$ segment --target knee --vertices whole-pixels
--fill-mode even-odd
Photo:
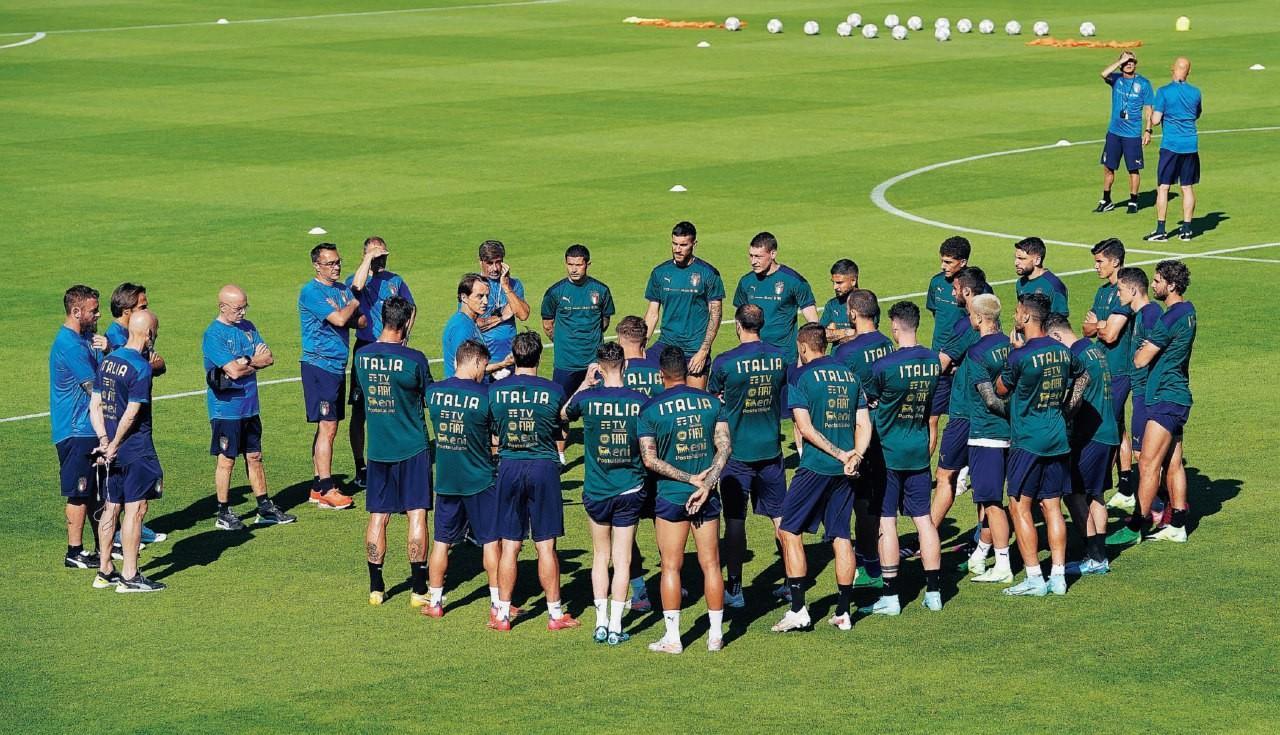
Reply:
[[[261,465],[263,458],[261,451],[247,453],[245,456],[246,463],[250,465]]]

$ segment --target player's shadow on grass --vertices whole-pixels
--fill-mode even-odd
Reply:
[[[1188,533],[1192,534],[1198,529],[1201,519],[1216,514],[1221,510],[1224,503],[1237,497],[1242,489],[1242,481],[1234,478],[1213,479],[1204,474],[1197,468],[1189,466],[1185,468],[1187,477],[1189,509],[1187,528]]]
[[[1144,210],[1150,208],[1154,208],[1156,203],[1157,193],[1155,189],[1139,192],[1138,199],[1139,209]],[[1180,196],[1176,188],[1171,188],[1168,200],[1171,203]],[[1117,206],[1123,209],[1123,200],[1117,200]]]
[[[1201,216],[1193,218],[1192,225],[1193,232],[1198,235],[1211,231],[1217,228],[1220,223],[1231,218],[1224,212],[1216,211],[1207,213]]]
[[[570,576],[570,583],[561,585],[561,600],[567,612],[580,618],[584,608],[591,605],[588,601],[592,599],[590,577],[590,566],[575,560],[589,553],[585,550],[558,548],[560,577]],[[531,541],[525,543],[517,567],[517,582],[512,597],[512,603],[530,612],[513,621],[513,627],[538,617],[532,613],[531,607],[543,594],[538,576],[537,561]],[[581,582],[576,580],[585,570],[585,592],[581,587]],[[484,591],[487,596],[487,586]]]

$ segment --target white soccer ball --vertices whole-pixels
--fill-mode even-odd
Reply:
[[[973,25],[971,20],[967,18],[962,18],[957,21],[956,26],[957,30],[961,33],[967,33],[971,32]]]
[[[842,22],[837,25],[836,30],[837,35],[841,37],[850,37],[852,33],[853,27],[847,22]]]
[[[906,24],[909,30],[918,31],[923,29],[923,20],[918,16],[910,16],[907,21]]]
[[[803,32],[807,35],[818,35],[820,30],[819,23],[813,20],[805,21],[803,28]]]
[[[935,20],[934,28],[948,27],[949,28],[951,24],[948,18],[940,17]]]
[[[1036,21],[1033,26],[1033,31],[1035,35],[1040,37],[1047,36],[1050,30],[1048,23],[1044,21]]]
[[[769,20],[766,26],[767,31],[771,34],[777,34],[782,32],[783,28],[783,23],[778,19],[774,18],[774,19]]]
[[[991,34],[994,32],[995,26],[993,21],[989,19],[984,19],[978,23],[978,31],[983,34]]]
[[[1019,35],[1021,32],[1021,26],[1019,22],[1015,20],[1011,20],[1006,23],[1005,32],[1008,35]]]
[[[849,25],[856,28],[862,26],[862,16],[858,13],[854,12],[847,16],[846,21]]]
[[[724,28],[729,31],[739,31],[741,28],[741,19],[730,15],[724,22]]]
[[[1080,25],[1079,30],[1080,35],[1086,37],[1093,37],[1096,33],[1096,29],[1094,23],[1085,21]]]
[[[890,28],[894,27],[900,24],[899,16],[896,14],[888,14],[884,19],[884,25]]]
[[[877,37],[878,29],[876,25],[872,23],[868,23],[862,27],[861,34],[865,39],[872,39]]]
[[[892,28],[891,35],[894,40],[905,40],[908,35],[908,30],[905,26],[899,25]]]
[[[934,36],[937,41],[942,42],[949,41],[951,34],[950,28],[944,26],[935,28]]]

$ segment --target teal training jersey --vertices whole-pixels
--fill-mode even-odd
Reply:
[[[854,371],[860,383],[864,386],[871,378],[871,366],[879,359],[893,351],[893,345],[889,338],[877,330],[860,334],[836,348],[833,357],[839,362]]]
[[[1114,315],[1123,316],[1128,320],[1119,337],[1113,344],[1107,344],[1098,335],[1097,343],[1106,356],[1110,373],[1115,376],[1129,376],[1129,365],[1132,347],[1130,343],[1131,329],[1129,325],[1133,316],[1132,310],[1120,303],[1117,284],[1105,283],[1097,289],[1091,310],[1094,314],[1100,327]]]
[[[1015,289],[1018,296],[1028,293],[1042,293],[1050,298],[1050,312],[1061,314],[1065,316],[1069,315],[1068,292],[1066,285],[1051,271],[1046,270],[1039,276],[1034,278],[1020,277],[1015,284]]]
[[[610,290],[605,284],[588,276],[581,283],[575,284],[567,278],[562,279],[546,291],[541,306],[541,319],[554,321],[554,368],[562,370],[585,370],[596,358],[596,351],[603,341],[605,320],[616,312]]]
[[[676,385],[648,400],[642,409],[638,426],[639,437],[655,439],[657,457],[679,470],[693,474],[701,473],[711,466],[715,457],[714,434],[716,424],[724,421],[720,401],[709,393],[684,385]],[[691,484],[659,476],[657,482],[657,495],[670,502],[683,505],[695,491]]]
[[[1010,427],[1008,417],[990,412],[977,389],[978,384],[990,383],[994,391],[995,381],[1003,369],[1010,350],[1010,341],[1007,335],[997,332],[979,339],[967,352],[964,363],[965,369],[963,381],[967,389],[970,403],[969,424],[969,439],[1006,441],[1010,440]],[[962,382],[958,376],[956,382]]]
[[[1134,364],[1134,358],[1138,350],[1153,330],[1163,312],[1160,306],[1152,301],[1141,308],[1131,321],[1130,346],[1130,352],[1127,363],[1130,372],[1132,396],[1142,396],[1144,402],[1146,397],[1146,388],[1151,366],[1139,368]]]
[[[473,495],[485,490],[494,484],[496,471],[492,450],[493,424],[489,408],[488,387],[478,382],[455,377],[431,384],[426,393],[427,406],[435,439],[433,489],[437,495]]]
[[[641,408],[648,399],[645,395],[627,388],[598,386],[575,393],[566,404],[565,413],[571,420],[582,419],[585,472],[584,497],[593,500],[604,500],[641,487],[644,482],[645,474],[638,443],[638,421]]]
[[[930,468],[929,439],[929,415],[941,370],[938,354],[921,345],[896,350],[873,363],[871,379],[864,387],[868,402],[874,404],[872,418],[883,448],[886,468],[902,471],[912,471]]]
[[[624,381],[627,387],[642,393],[650,398],[665,389],[657,361],[647,358],[630,358],[626,360],[624,371]]]
[[[1114,411],[1111,386],[1112,376],[1104,349],[1087,339],[1080,339],[1070,347],[1071,352],[1081,363],[1085,374],[1089,376],[1089,383],[1086,388],[1082,403],[1071,421],[1071,433],[1070,442],[1072,446],[1082,446],[1091,441],[1111,446],[1120,444],[1119,430]]]
[[[750,342],[717,356],[712,365],[707,391],[720,396],[732,439],[732,458],[746,463],[776,458],[781,454],[780,427],[782,415],[782,395],[786,377],[787,361],[779,348],[763,342]]]
[[[934,350],[940,350],[957,321],[967,318],[966,310],[958,305],[954,297],[953,283],[943,272],[939,272],[931,280],[928,287],[925,306],[934,316],[933,336],[931,344]]]
[[[1189,367],[1197,328],[1195,307],[1188,301],[1182,301],[1166,309],[1145,339],[1161,350],[1151,364],[1146,389],[1146,404],[1148,409],[1158,403],[1167,402],[1189,407],[1193,404],[1189,384]]]
[[[490,410],[499,440],[500,459],[559,459],[555,442],[560,430],[560,413],[566,399],[562,387],[539,376],[513,375],[489,385]]]
[[[953,327],[952,333],[946,336],[943,347],[937,351],[946,355],[951,360],[954,377],[950,388],[948,413],[951,420],[958,419],[968,419],[971,412],[971,402],[969,398],[973,388],[968,383],[968,376],[965,365],[967,351],[980,339],[981,335],[971,324],[966,314],[966,319],[957,321]]]
[[[700,349],[705,338],[709,319],[709,301],[723,301],[725,296],[724,285],[718,271],[708,263],[696,257],[686,266],[680,266],[670,259],[652,269],[645,291],[645,300],[661,304],[661,343],[681,348],[690,357]]]
[[[380,462],[396,462],[416,456],[427,448],[427,435],[424,415],[425,391],[433,381],[426,356],[421,352],[396,343],[373,342],[357,350],[354,360],[355,375],[364,397],[367,436],[366,451],[368,460]]]
[[[859,382],[853,371],[831,357],[821,357],[793,370],[788,389],[788,408],[794,411],[800,409],[807,411],[815,430],[826,438],[835,448],[847,451],[855,448],[855,432],[857,411],[867,408],[866,398]],[[840,476],[844,474],[843,465],[834,457],[810,445],[800,458],[799,467],[821,475]]]
[[[815,305],[815,298],[809,283],[799,273],[784,265],[780,265],[772,274],[760,276],[750,271],[739,280],[733,299],[734,309],[749,303],[760,307],[764,313],[765,322],[760,332],[760,339],[781,349],[791,365],[795,363],[797,354],[796,340],[798,331],[797,316],[801,310]]]
[[[834,297],[826,302],[820,314],[819,323],[825,327],[830,326],[840,330],[848,330],[854,327],[848,311],[846,294],[846,298]]]
[[[1022,347],[1010,351],[1006,364],[999,378],[1009,392],[1009,409],[1012,431],[1012,447],[1041,456],[1065,455],[1070,449],[1063,407],[1071,382],[1083,372],[1083,365],[1067,348],[1050,337],[1044,336],[1027,340]]]

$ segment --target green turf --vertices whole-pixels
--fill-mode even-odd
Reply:
[[[940,45],[925,31],[904,42],[836,38],[833,26],[852,8],[876,23],[887,12],[952,17],[1034,20],[1020,2],[879,4],[667,2],[645,5],[579,0],[554,4],[80,33],[63,30],[450,6],[465,0],[154,1],[0,2],[0,32],[54,31],[42,42],[0,51],[0,208],[15,285],[0,296],[0,390],[4,417],[47,410],[46,358],[64,288],[80,281],[108,292],[122,279],[144,282],[162,324],[158,348],[171,365],[156,394],[200,389],[199,340],[222,282],[240,282],[278,362],[263,379],[297,375],[297,289],[310,276],[308,228],[323,225],[351,263],[364,235],[382,234],[423,309],[414,343],[435,358],[458,276],[473,267],[479,241],[502,238],[533,302],[560,275],[563,247],[584,241],[623,313],[638,313],[648,269],[665,257],[670,224],[685,217],[699,224],[702,256],[720,268],[730,287],[746,268],[746,242],[761,228],[778,234],[783,260],[807,275],[825,299],[827,266],[839,256],[858,260],[864,284],[884,296],[919,293],[935,270],[942,229],[891,217],[868,199],[876,183],[919,166],[986,152],[1103,136],[1109,95],[1095,75],[1115,51],[1027,48],[1023,38],[962,36]],[[767,630],[781,612],[764,602],[778,572],[765,524],[753,518],[748,610],[729,615],[730,646],[712,658],[698,636],[682,657],[653,657],[643,647],[662,630],[657,618],[628,618],[637,639],[618,651],[591,644],[587,630],[548,635],[537,618],[500,637],[484,630],[485,585],[471,549],[455,554],[446,618],[410,616],[403,591],[378,610],[364,604],[363,513],[321,514],[302,503],[311,470],[297,382],[262,388],[269,482],[300,523],[241,535],[213,531],[206,415],[200,397],[159,402],[154,420],[167,486],[149,521],[171,539],[144,553],[147,573],[171,585],[164,595],[125,597],[90,590],[90,575],[56,566],[64,535],[47,419],[1,423],[0,728],[7,732],[160,731],[712,731],[1273,731],[1277,727],[1274,496],[1277,396],[1273,384],[1276,248],[1227,253],[1269,262],[1190,259],[1200,327],[1187,446],[1194,532],[1187,547],[1148,545],[1122,552],[1110,576],[1076,585],[1065,599],[1011,600],[948,573],[940,616],[919,608],[919,565],[905,564],[910,605],[902,617],[779,639]],[[1273,204],[1280,131],[1204,136],[1200,214],[1216,226],[1197,241],[1142,248],[1154,216],[1088,215],[1099,186],[1095,144],[989,159],[912,177],[888,192],[895,206],[954,225],[1088,243],[1115,234],[1137,249],[1193,254],[1273,242],[1280,222]],[[1280,10],[1263,0],[1123,8],[1090,0],[1045,12],[1059,37],[1092,19],[1102,39],[1142,39],[1140,70],[1159,84],[1173,55],[1188,54],[1206,101],[1202,130],[1278,125]],[[565,585],[572,612],[589,607],[588,552],[578,466],[566,476]],[[732,13],[750,22],[742,34],[623,26],[625,15],[716,20]],[[974,259],[995,281],[1013,277],[1009,240],[973,235]],[[1048,266],[1062,274],[1090,269],[1088,250],[1051,245]],[[816,543],[815,616],[832,607],[833,571]],[[1086,311],[1098,281],[1088,272],[1067,277],[1074,317]],[[516,598],[542,613],[531,553],[526,553]],[[387,569],[394,585],[404,566],[401,522],[393,523]],[[697,574],[684,624],[703,631]],[[953,536],[972,521],[963,497],[945,529]],[[336,471],[351,472],[343,425]],[[775,13],[788,24],[781,37],[762,30]],[[824,23],[817,39],[799,33],[808,17]],[[1192,33],[1171,31],[1179,13],[1192,16]],[[641,545],[653,557],[652,530],[642,528]]]

